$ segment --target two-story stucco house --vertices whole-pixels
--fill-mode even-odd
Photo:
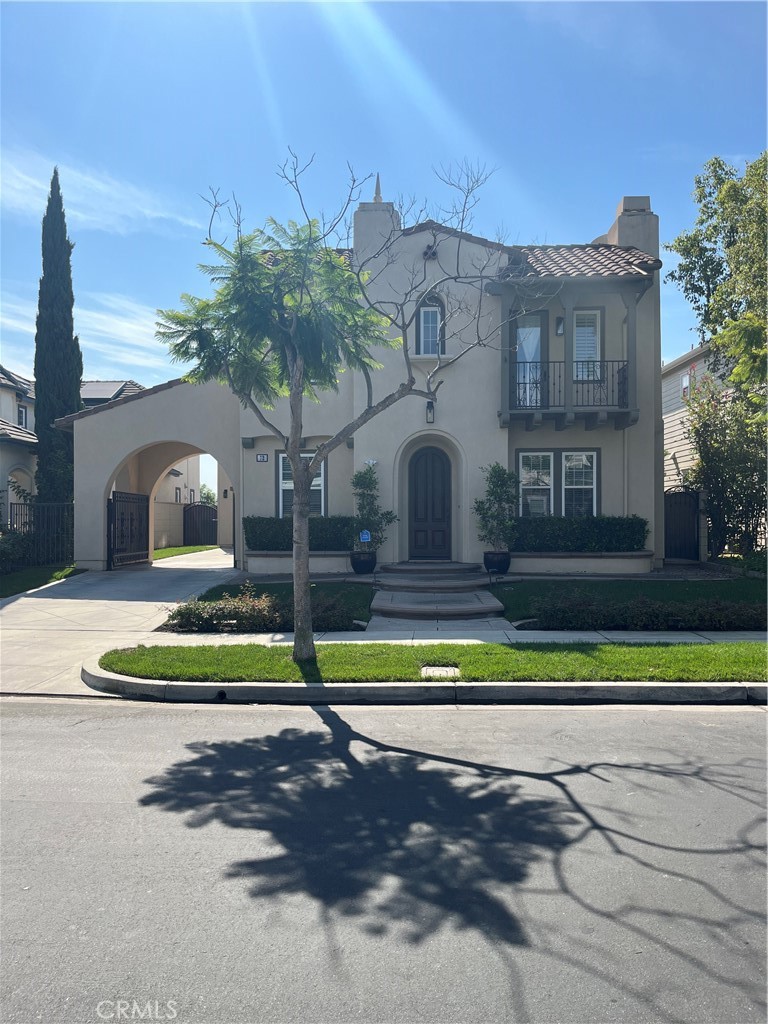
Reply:
[[[351,261],[359,267],[389,238],[389,258],[371,262],[373,297],[403,294],[416,274],[424,282],[408,345],[415,376],[422,380],[435,364],[471,342],[476,325],[468,317],[465,334],[445,329],[446,310],[457,297],[467,310],[478,301],[478,289],[442,281],[441,265],[483,266],[482,313],[486,335],[495,339],[439,373],[444,382],[435,403],[409,396],[359,430],[347,444],[334,450],[314,485],[316,515],[352,514],[352,473],[372,460],[376,462],[382,507],[393,509],[399,517],[378,557],[380,562],[423,558],[473,562],[483,557],[471,506],[484,490],[482,467],[497,461],[520,474],[520,516],[638,515],[649,521],[648,553],[633,560],[629,571],[647,571],[663,559],[663,474],[660,369],[658,222],[647,197],[624,197],[609,231],[586,244],[510,246],[425,223],[401,230],[395,206],[376,195],[375,201],[361,203],[355,213]],[[233,522],[236,563],[263,571],[266,565],[244,550],[242,515],[283,516],[290,513],[292,477],[278,441],[221,385],[173,381],[59,422],[75,434],[76,511],[75,552],[80,565],[100,569],[107,565],[107,500],[115,483],[148,499],[149,533],[152,537],[152,500],[170,466],[185,456],[208,451],[220,466],[219,524]],[[303,441],[308,453],[364,408],[368,392],[362,374],[340,374],[338,391],[305,406]],[[382,368],[371,376],[375,396],[385,395],[405,379],[401,350],[381,351]],[[270,413],[272,420],[288,431],[283,402]],[[590,571],[617,571],[609,558]]]

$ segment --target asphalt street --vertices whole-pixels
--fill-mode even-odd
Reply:
[[[274,1024],[456,1022],[752,1024],[765,1021],[765,707],[407,708],[200,706],[22,697],[3,700],[2,905],[3,922],[2,1019],[6,1024],[89,1024],[103,1020],[173,1020],[195,1024]]]

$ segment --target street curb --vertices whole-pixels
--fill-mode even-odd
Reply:
[[[728,683],[691,683],[603,682],[581,683],[533,682],[489,682],[337,683],[325,685],[320,683],[229,682],[211,683],[141,679],[109,672],[99,667],[97,658],[82,664],[81,679],[96,691],[132,698],[178,702],[297,704],[389,704],[555,703],[700,704],[730,704],[765,703],[768,699],[768,686],[744,682]]]

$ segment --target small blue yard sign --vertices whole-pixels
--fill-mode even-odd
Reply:
[[[370,531],[366,530],[362,530],[359,535],[360,542],[366,543],[371,541],[371,536]]]

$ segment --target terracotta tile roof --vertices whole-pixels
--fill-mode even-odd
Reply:
[[[651,275],[662,266],[660,260],[633,247],[618,246],[605,243],[594,243],[581,245],[550,245],[513,247],[509,255],[509,266],[500,274],[501,278],[554,277],[621,278]]]
[[[431,219],[403,230],[402,235],[431,232],[444,236],[460,237],[470,242],[507,254],[509,263],[499,274],[500,279],[565,278],[595,278],[599,279],[636,278],[648,278],[663,265],[659,259],[636,248],[600,243],[557,245],[508,245],[447,227]]]
[[[0,418],[0,440],[22,443],[32,446],[37,445],[38,441],[36,434],[28,430],[6,420]]]
[[[11,372],[6,368],[0,365],[0,386],[5,386],[23,393],[29,400],[34,400],[35,396],[34,381],[28,379],[16,373]]]

